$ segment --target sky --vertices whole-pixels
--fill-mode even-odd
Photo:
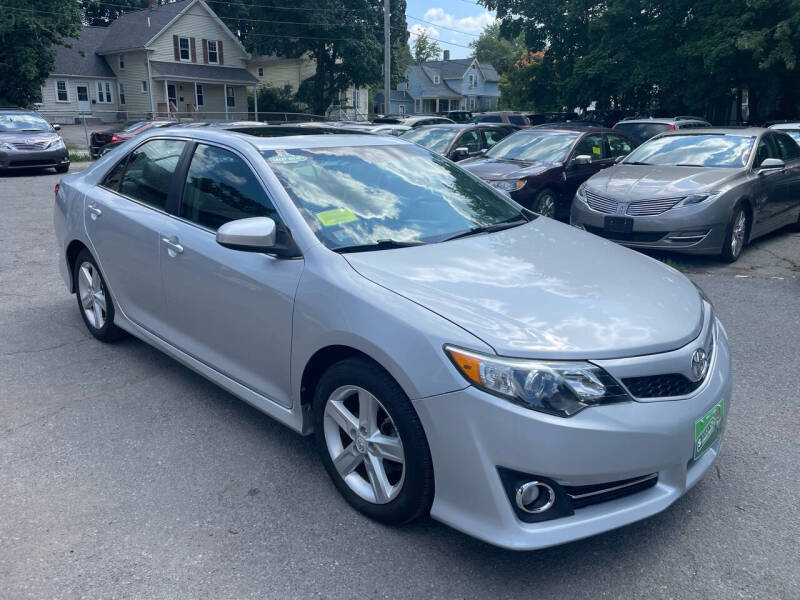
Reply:
[[[471,50],[468,46],[470,41],[474,40],[486,26],[494,21],[494,13],[470,0],[407,0],[406,16],[409,29],[412,33],[427,31],[429,38],[438,40],[442,49],[449,49],[451,58],[463,58],[471,55]],[[413,41],[415,35],[411,35],[409,42]]]

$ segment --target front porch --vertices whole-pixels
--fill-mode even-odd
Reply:
[[[418,114],[435,114],[444,111],[455,110],[459,109],[459,103],[460,101],[458,97],[435,97],[431,98],[423,98],[415,101],[415,112]]]

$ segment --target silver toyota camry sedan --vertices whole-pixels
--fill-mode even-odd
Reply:
[[[670,506],[705,474],[718,456],[731,400],[731,364],[726,335],[710,303],[692,283],[674,269],[608,241],[529,212],[450,161],[398,138],[368,135],[256,137],[222,131],[171,128],[159,130],[121,145],[82,173],[64,176],[56,193],[55,222],[61,272],[90,333],[105,343],[131,333],[300,433],[314,435],[321,459],[336,488],[353,507],[379,522],[397,524],[428,514],[466,533],[508,549],[536,549],[589,536],[650,516]]]

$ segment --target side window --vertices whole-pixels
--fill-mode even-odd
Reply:
[[[479,133],[476,129],[462,134],[455,145],[455,147],[466,147],[469,153],[478,153],[481,149],[481,143]]]
[[[785,134],[774,134],[772,137],[776,144],[781,157],[784,160],[792,160],[800,157],[800,148],[792,138]]]
[[[250,167],[239,157],[233,153],[217,147],[199,144],[195,151],[187,174],[180,211],[181,217],[208,228],[215,230],[228,221],[244,218],[264,216],[278,220],[277,212]]]
[[[573,153],[573,157],[583,155],[591,156],[593,162],[604,159],[603,144],[602,134],[589,134],[582,138],[577,144]]]
[[[772,139],[773,135],[763,135],[758,144],[757,151],[754,163],[754,167],[759,167],[764,160],[768,158],[780,158],[778,151]]]
[[[129,155],[127,166],[119,184],[119,192],[129,197],[159,209],[165,209],[173,175],[176,169],[185,145],[184,141],[159,139],[150,141],[140,146]]]
[[[495,144],[508,135],[508,132],[504,130],[499,129],[487,129],[483,130],[484,135],[486,140],[486,147],[489,148],[493,147]]]
[[[633,150],[633,146],[629,140],[622,136],[614,134],[607,134],[606,137],[608,144],[610,158],[615,158],[619,156],[625,156]]]
[[[127,161],[127,156],[114,166],[114,168],[105,176],[100,185],[106,188],[114,191],[118,191],[119,186]]]

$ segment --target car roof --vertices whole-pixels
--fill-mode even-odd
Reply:
[[[514,125],[503,123],[441,123],[437,124],[425,125],[413,129],[418,130],[443,129],[449,129],[458,130],[478,128],[479,129],[490,129],[494,128],[501,129],[505,129],[513,126]]]
[[[536,126],[521,131],[538,132],[544,131],[561,132],[568,132],[583,133],[587,132],[598,133],[619,133],[623,135],[628,135],[623,132],[617,132],[609,128],[598,126],[593,126],[580,124],[564,123],[550,123]]]
[[[663,132],[658,136],[677,136],[698,135],[728,135],[751,136],[758,136],[769,130],[767,128],[746,126],[736,127],[713,127],[698,129],[673,130]]]
[[[617,126],[624,123],[656,123],[671,124],[681,122],[681,123],[690,122],[709,122],[700,117],[688,116],[680,116],[678,117],[648,117],[626,118],[622,119],[617,122]]]
[[[776,123],[769,126],[770,129],[795,129],[800,128],[800,122],[783,122],[781,123]]]

